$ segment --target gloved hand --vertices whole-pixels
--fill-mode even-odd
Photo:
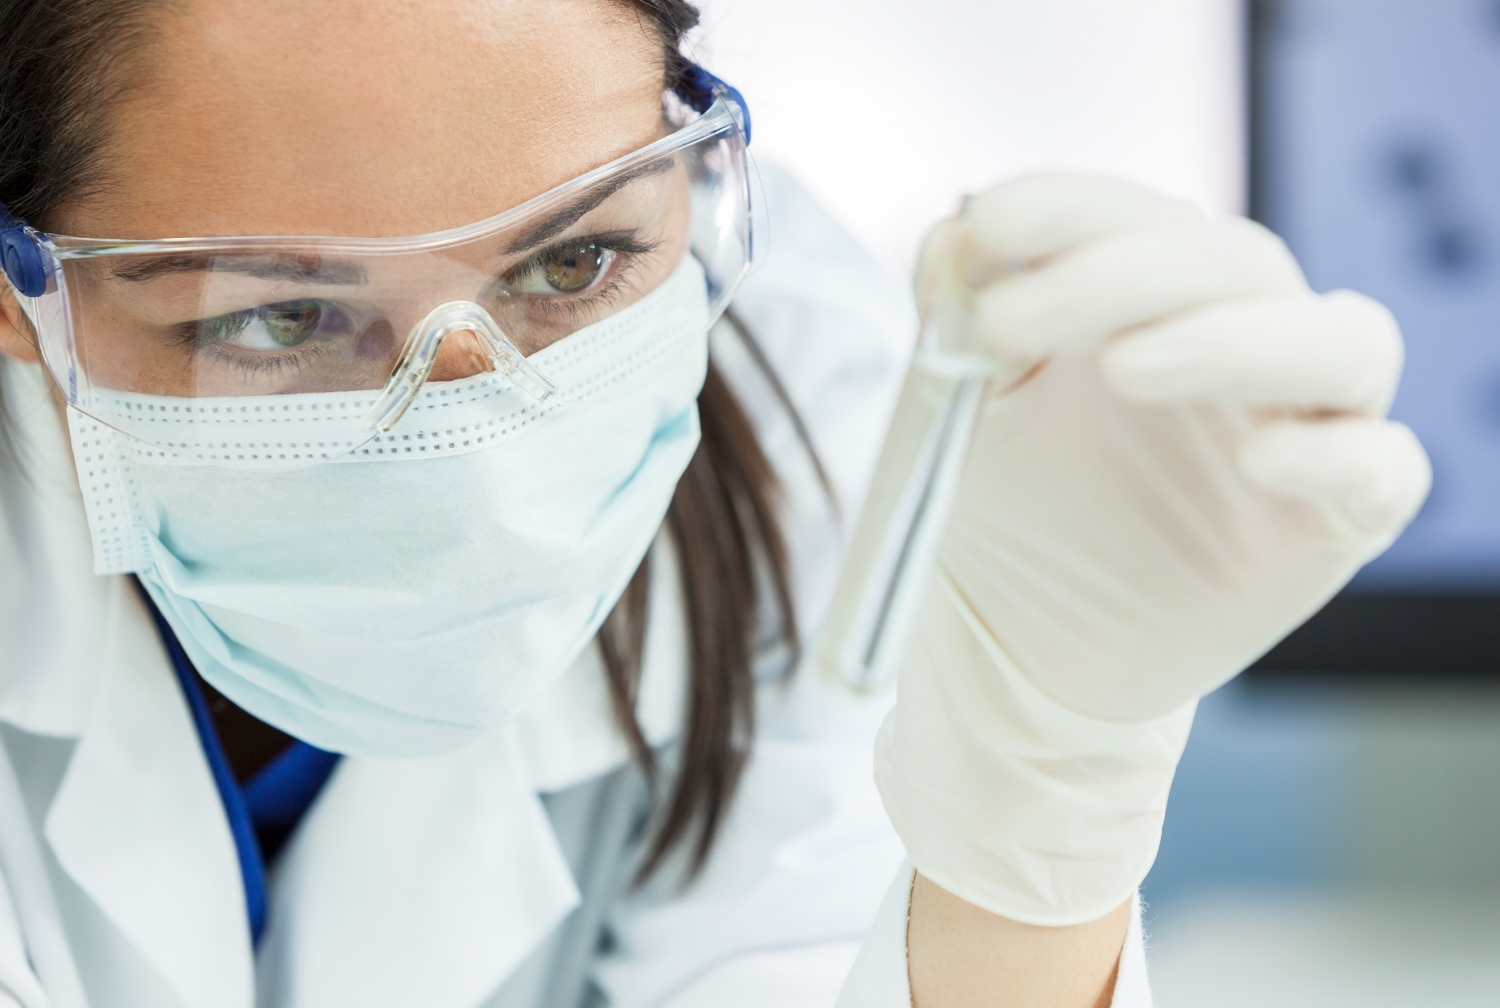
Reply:
[[[1007,389],[995,388],[981,410],[936,574],[899,677],[898,700],[877,743],[877,780],[890,815],[919,871],[943,888],[985,909],[1022,922],[1059,927],[1100,918],[1128,898],[1154,861],[1168,789],[1198,697],[1232,677],[1312,614],[1412,519],[1431,484],[1428,460],[1409,428],[1385,419],[1404,356],[1397,324],[1382,306],[1351,291],[1315,296],[1283,243],[1263,227],[1241,219],[1211,220],[1188,204],[1112,180],[1053,175],[1022,178],[970,199],[960,217],[939,226],[925,246],[917,287],[924,312],[950,270],[976,290],[972,316],[993,354],[1030,373]]]

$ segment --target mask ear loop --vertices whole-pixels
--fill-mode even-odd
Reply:
[[[467,331],[478,335],[485,353],[497,372],[539,401],[557,399],[559,387],[536,371],[505,335],[487,311],[473,302],[460,300],[440,304],[414,326],[408,341],[409,350],[360,424],[365,431],[381,434],[388,433],[403,416],[430,375],[443,340],[455,333]]]

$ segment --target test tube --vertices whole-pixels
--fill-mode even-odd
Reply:
[[[918,608],[930,582],[967,453],[974,422],[990,382],[1006,380],[1001,362],[988,355],[972,331],[972,294],[954,277],[947,278],[913,355],[864,505],[847,553],[827,619],[815,647],[816,660],[824,672],[859,693],[875,692],[891,682],[908,644]]]

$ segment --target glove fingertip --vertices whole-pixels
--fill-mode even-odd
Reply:
[[[1367,533],[1392,537],[1416,516],[1430,489],[1432,478],[1431,462],[1411,429],[1400,423],[1353,418],[1334,421],[1285,421],[1269,425],[1246,438],[1238,453],[1239,468],[1250,482],[1268,492],[1289,500],[1336,506]]]
[[[1000,261],[1037,259],[1048,256],[1075,244],[1112,233],[1144,227],[1160,227],[1203,223],[1207,217],[1203,210],[1189,202],[1121,179],[1064,173],[1040,173],[1013,179],[968,199],[964,214],[972,223],[977,244],[987,253]]]

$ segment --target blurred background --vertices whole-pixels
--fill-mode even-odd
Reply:
[[[1286,237],[1318,290],[1349,286],[1384,300],[1398,315],[1408,338],[1408,369],[1393,413],[1417,430],[1435,460],[1434,494],[1409,533],[1324,611],[1246,674],[1204,701],[1172,795],[1161,854],[1146,885],[1152,975],[1160,1008],[1443,1005],[1447,1008],[1500,1005],[1500,626],[1500,90],[1500,0],[820,0],[708,0],[697,46],[703,62],[744,90],[755,112],[755,157],[790,166],[903,283],[924,230],[968,192],[1015,173],[1049,168],[1105,172],[1158,186],[1222,213],[1251,213]]]

